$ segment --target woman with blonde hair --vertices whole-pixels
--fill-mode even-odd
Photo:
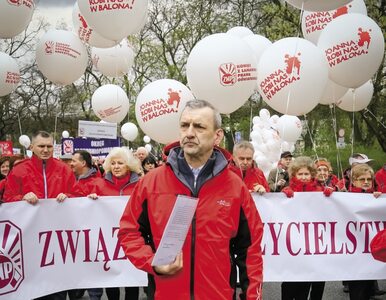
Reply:
[[[288,168],[288,172],[290,180],[289,185],[281,191],[289,198],[293,197],[295,192],[314,192],[319,191],[324,193],[328,198],[334,190],[332,187],[324,186],[319,185],[316,179],[317,170],[315,164],[310,157],[300,156],[291,162]],[[281,300],[305,300],[309,299],[309,293],[311,300],[321,300],[323,296],[325,282],[283,282],[281,288],[282,296]]]
[[[124,148],[113,148],[106,158],[103,164],[103,168],[105,171],[104,178],[97,179],[92,193],[88,197],[96,199],[100,196],[115,196],[130,195],[141,176],[142,170],[141,165],[139,160],[133,156],[132,152]],[[125,300],[134,300],[139,298],[139,287],[125,287]],[[106,288],[106,293],[109,300],[113,300],[120,299],[120,292],[119,287],[115,287],[111,288]]]

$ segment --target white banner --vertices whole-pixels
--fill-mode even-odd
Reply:
[[[0,300],[22,300],[34,298],[62,290],[81,288],[121,286],[139,286],[146,285],[146,273],[136,270],[125,257],[117,242],[119,220],[127,201],[127,197],[103,197],[95,201],[85,198],[68,199],[62,203],[51,200],[42,200],[36,207],[24,202],[4,204],[0,205]],[[287,199],[283,193],[270,193],[263,196],[254,195],[255,202],[263,219],[265,232],[263,237],[264,261],[264,281],[324,281],[360,279],[386,279],[386,264],[373,259],[369,251],[369,243],[377,231],[386,227],[386,193],[376,200],[371,194],[334,193],[328,199],[321,193],[295,193],[295,198]]]
[[[288,198],[282,193],[269,193],[263,196],[254,195],[255,202],[264,223],[264,233],[262,245],[264,252],[264,281],[272,282],[291,281],[332,281],[364,279],[386,279],[386,264],[374,260],[369,251],[369,243],[378,231],[386,227],[386,193],[376,200],[372,194],[352,193],[333,193],[330,197],[326,197],[320,192],[295,193],[294,198]]]
[[[123,251],[118,244],[117,236],[120,217],[128,200],[127,196],[122,197],[104,197],[95,201],[87,198],[75,198],[59,203],[52,199],[39,201],[37,205],[33,206],[23,201],[15,203],[4,204],[0,205],[0,300],[24,300],[34,298],[55,292],[73,288],[127,286],[140,286],[147,285],[147,277],[145,273],[136,269],[132,265],[125,257]]]
[[[116,139],[117,137],[117,124],[115,123],[111,123],[105,122],[103,123],[99,122],[87,121],[79,120],[78,127],[78,136],[83,137],[95,138],[104,139]]]

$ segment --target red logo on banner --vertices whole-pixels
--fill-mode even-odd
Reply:
[[[13,155],[13,146],[11,141],[0,141],[0,155]]]
[[[231,63],[226,63],[228,64],[222,64],[219,68],[220,76],[221,80],[221,84],[225,86],[234,85],[237,81],[237,72],[236,65],[235,65]]]
[[[264,93],[269,101],[273,96],[284,88],[300,79],[301,61],[299,58],[301,55],[301,53],[297,53],[296,55],[285,54],[284,59],[284,64],[285,62],[284,68],[275,71],[266,77],[260,84],[260,90]]]
[[[74,151],[74,144],[72,140],[64,140],[63,145],[63,153],[66,154],[72,154]]]
[[[21,230],[10,221],[2,221],[0,224],[0,289],[0,295],[3,295],[14,292],[17,290],[24,278],[23,252],[22,245],[22,237]]]

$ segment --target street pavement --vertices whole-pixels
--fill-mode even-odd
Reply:
[[[324,294],[323,296],[323,300],[349,300],[349,294],[343,292],[343,287],[341,282],[327,282],[325,288]],[[280,293],[280,287],[281,283],[265,283],[263,287],[263,300],[281,300]],[[386,279],[378,281],[380,290],[386,290]],[[386,294],[381,296],[373,297],[372,300],[386,300]],[[141,288],[140,293],[140,300],[145,300],[147,299]],[[124,300],[124,289],[121,288],[121,295],[120,300]],[[90,300],[86,292],[84,296],[80,299],[85,300]],[[101,300],[107,300],[105,292]],[[173,299],[171,296],[170,300],[180,300],[178,299]],[[216,300],[214,299],[207,299],[210,300]]]

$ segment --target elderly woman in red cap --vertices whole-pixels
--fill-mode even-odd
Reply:
[[[330,162],[325,158],[318,158],[318,159],[314,161],[315,166],[316,170],[316,177],[315,175],[317,185],[323,187],[329,187],[335,189],[333,190],[338,190],[337,186],[339,181],[338,177],[332,173],[332,168]]]

